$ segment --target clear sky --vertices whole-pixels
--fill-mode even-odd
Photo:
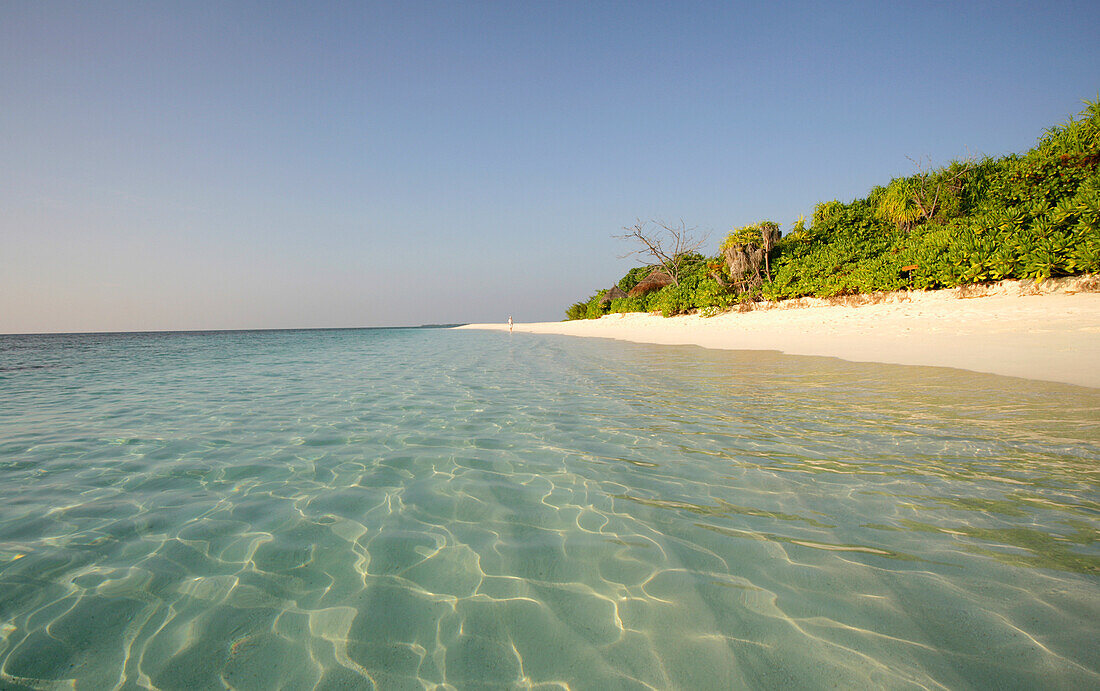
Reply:
[[[1099,2],[496,2],[492,3],[40,2],[0,1],[0,333],[67,331],[400,325],[439,322],[561,319],[565,306],[615,282],[634,261],[618,257],[630,248],[610,237],[637,218],[679,220],[710,233],[713,252],[726,230],[767,218],[788,226],[820,201],[851,199],[914,169],[910,157],[941,164],[960,157],[1021,151],[1100,92],[1100,7]]]

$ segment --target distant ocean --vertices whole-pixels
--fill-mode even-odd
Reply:
[[[92,335],[0,336],[0,688],[165,688],[307,689],[535,686],[541,688],[1100,687],[1100,390],[938,369],[520,334],[422,329],[377,329]]]

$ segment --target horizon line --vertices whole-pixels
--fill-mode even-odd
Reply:
[[[9,336],[55,336],[78,335],[131,335],[176,334],[231,333],[262,332],[358,330],[405,329],[452,328],[466,325],[472,322],[460,322],[458,323],[447,323],[412,325],[382,326],[320,327],[267,327],[245,328],[175,329],[133,330],[113,331],[67,331],[45,332],[6,332],[0,333],[0,337]]]

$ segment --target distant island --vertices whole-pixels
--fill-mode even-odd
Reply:
[[[785,235],[773,221],[762,221],[731,231],[714,257],[698,253],[702,245],[682,223],[638,222],[621,237],[634,243],[648,262],[629,271],[614,285],[568,307],[566,320],[591,319],[614,313],[658,312],[664,316],[693,313],[710,316],[742,304],[746,310],[755,302],[807,297],[827,298],[906,289],[939,289],[1011,279],[1043,279],[1100,272],[1100,99],[1086,102],[1082,113],[1046,130],[1035,147],[1025,153],[978,160],[960,160],[936,169],[917,163],[918,173],[873,188],[868,196],[846,203],[831,201],[817,204],[809,224],[800,218]]]

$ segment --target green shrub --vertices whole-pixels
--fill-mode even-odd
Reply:
[[[642,312],[646,311],[646,303],[644,298],[631,297],[625,298],[618,298],[611,301],[609,308],[609,313],[619,313]]]
[[[710,311],[727,309],[734,304],[735,295],[712,278],[708,277],[698,282],[692,294],[692,307],[699,309],[705,309]]]
[[[624,277],[618,281],[617,286],[625,292],[629,292],[633,288],[653,271],[657,267],[651,266],[640,266],[630,269]]]
[[[844,203],[835,200],[818,204],[808,225],[802,219],[773,247],[769,281],[740,299],[828,296],[904,288],[933,289],[1008,278],[1041,278],[1100,271],[1100,100],[1089,103],[1079,115],[1047,130],[1033,149],[1023,154],[952,163],[942,168],[923,170],[872,189],[866,198]],[[732,305],[737,298],[713,276],[729,277],[720,257],[689,256],[680,269],[679,284],[639,297],[612,301],[611,312],[658,311],[667,316],[697,309],[709,314]],[[761,223],[733,230],[723,246],[759,242]],[[599,316],[598,295],[567,309],[567,319]],[[636,267],[618,282],[623,291],[634,287],[653,267]]]
[[[582,319],[586,317],[588,304],[585,302],[577,302],[570,306],[566,311],[566,320],[571,320]]]
[[[690,290],[681,285],[669,285],[654,293],[655,299],[651,304],[655,311],[659,311],[665,318],[686,312],[692,308],[692,295]]]
[[[605,313],[604,309],[600,304],[600,300],[607,294],[608,290],[601,290],[594,294],[584,301],[575,303],[566,310],[566,320],[585,319],[589,319],[598,318]]]
[[[601,301],[608,291],[606,290],[601,290],[591,297],[587,304],[585,318],[590,319],[598,319],[606,313]]]

